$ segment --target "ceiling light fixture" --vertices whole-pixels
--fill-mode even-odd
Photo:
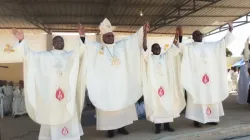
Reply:
[[[141,10],[140,12],[140,16],[143,16],[143,12]]]

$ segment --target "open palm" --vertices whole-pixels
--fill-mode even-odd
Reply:
[[[20,41],[22,41],[24,38],[24,34],[21,30],[13,29],[12,28],[12,32],[15,37]]]

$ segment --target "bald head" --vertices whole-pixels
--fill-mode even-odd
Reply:
[[[54,49],[59,50],[63,50],[64,48],[64,39],[60,36],[55,36],[53,39],[53,43]]]
[[[203,34],[198,30],[197,30],[193,32],[192,36],[194,41],[197,42],[202,42],[203,38]]]
[[[151,48],[152,53],[155,55],[160,55],[161,51],[161,48],[159,44],[158,43],[154,43]]]

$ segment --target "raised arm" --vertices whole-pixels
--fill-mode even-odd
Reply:
[[[174,45],[178,46],[179,36],[180,36],[180,32],[182,32],[181,29],[181,27],[179,25],[176,29],[175,35],[173,43]]]
[[[12,28],[12,34],[19,40],[19,44],[23,39],[24,41],[24,34],[22,30],[18,30],[14,28],[13,30]]]
[[[143,48],[145,52],[147,49],[147,34],[150,28],[150,26],[149,22],[146,22],[143,27]]]
[[[28,54],[30,50],[29,47],[28,48],[25,40],[24,34],[22,30],[18,30],[14,28],[13,30],[12,28],[12,34],[18,39],[18,43],[14,46],[14,50],[17,50],[23,57]]]
[[[7,44],[5,48],[0,48],[0,63],[10,63],[21,62],[23,61],[24,51],[24,47],[12,47],[11,45]],[[19,31],[15,29],[13,29],[12,32],[14,36],[18,39],[18,43],[14,46],[16,46],[22,42],[23,42],[22,40],[24,39],[24,35],[22,31]],[[26,43],[21,43],[24,44]]]
[[[78,33],[79,31],[80,38],[83,44],[85,43],[85,29],[80,23],[78,27]]]
[[[173,45],[179,48],[179,53],[183,53],[183,50],[185,46],[186,45],[182,44],[183,35],[183,31],[182,26],[177,26],[175,36],[175,38],[173,42]]]
[[[226,34],[224,38],[221,38],[223,39],[219,42],[224,43],[225,47],[229,47],[227,46],[232,43],[234,40],[234,36],[232,35],[233,27],[232,23],[228,23],[229,28],[229,32]]]

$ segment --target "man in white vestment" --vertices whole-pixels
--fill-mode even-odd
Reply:
[[[227,74],[228,78],[228,90],[229,92],[233,91],[233,87],[232,83],[233,85],[232,80],[232,70],[230,69],[228,69],[228,76]]]
[[[8,98],[6,95],[6,85],[7,81],[3,80],[5,81],[0,81],[0,94],[1,102],[0,100],[1,104],[0,102],[1,106],[0,104],[0,110],[2,109],[1,113],[3,116],[8,114],[9,113],[10,113],[9,99]]]
[[[6,95],[8,99],[9,104],[9,108],[10,112],[12,112],[12,108],[13,96],[13,82],[12,81],[8,82],[8,83],[6,87]]]
[[[83,133],[82,127],[80,122],[84,99],[84,94],[78,94],[76,91],[79,66],[80,55],[78,50],[79,46],[77,46],[76,51],[64,51],[64,39],[60,36],[53,37],[53,44],[54,50],[37,52],[31,50],[28,46],[23,32],[15,29],[13,29],[13,34],[19,41],[11,51],[5,50],[0,50],[0,56],[1,58],[0,63],[5,63],[5,61],[12,63],[19,60],[13,60],[9,55],[14,53],[17,57],[15,57],[23,60],[24,68],[24,92],[25,104],[28,114],[32,120],[41,125],[39,136],[38,140],[79,140]]]
[[[12,100],[13,100],[11,96],[13,92],[14,91],[10,91],[8,87],[9,83],[5,80],[4,79],[3,84],[4,84],[3,89],[5,96],[6,94],[5,101],[6,99],[6,103],[7,107],[6,105],[8,113],[11,113],[12,109]]]
[[[16,118],[17,118],[21,116],[22,115],[26,114],[25,102],[24,97],[24,83],[21,79],[21,81],[19,81],[19,86],[17,87],[16,88],[13,94],[13,100],[12,109],[12,113],[15,119]]]
[[[248,73],[249,69],[249,58],[250,52],[249,47],[250,49],[249,41],[249,37],[248,37],[245,43],[245,47],[243,53],[245,64],[240,67],[239,78],[238,84],[238,88],[237,92],[238,90],[237,103],[240,104],[248,104],[250,103],[249,88],[249,71]]]
[[[202,33],[197,30],[193,33],[193,38],[194,42],[187,44],[179,44],[180,51],[183,55],[181,69],[181,81],[183,86],[187,91],[188,95],[186,113],[186,118],[194,121],[194,127],[202,127],[201,123],[204,124],[209,123],[207,124],[215,125],[219,122],[219,118],[224,115],[222,101],[226,99],[229,95],[228,90],[227,70],[226,57],[226,47],[231,43],[233,38],[231,33],[233,29],[232,25],[229,23],[229,31],[225,37],[219,41],[211,43],[206,43],[202,41],[203,37]]]
[[[4,93],[3,88],[2,90],[3,85],[3,81],[1,80],[0,80],[0,117],[2,117],[7,113],[6,100],[6,95]]]
[[[161,125],[164,124],[164,130],[171,132],[175,129],[171,128],[169,123],[174,121],[174,119],[180,116],[180,112],[185,108],[185,103],[184,90],[181,86],[180,79],[180,68],[178,71],[178,63],[177,57],[179,54],[179,48],[175,47],[177,46],[179,35],[179,28],[177,28],[173,44],[176,44],[170,46],[166,45],[165,47],[166,51],[161,54],[161,49],[160,45],[156,43],[152,45],[152,49],[147,49],[146,53],[145,58],[147,64],[146,68],[147,78],[147,84],[144,85],[145,90],[144,91],[144,97],[146,109],[146,113],[147,119],[155,124],[155,133],[158,134],[161,132]]]
[[[87,73],[86,84],[88,91],[90,100],[96,108],[97,126],[97,130],[108,130],[108,134],[107,136],[111,138],[114,137],[116,129],[120,134],[127,135],[130,133],[124,127],[131,124],[138,119],[136,112],[135,104],[142,95],[141,65],[143,60],[143,45],[149,26],[143,26],[146,28],[141,28],[134,34],[124,39],[114,43],[114,36],[112,26],[108,19],[104,19],[104,20],[100,25],[100,30],[102,37],[102,42],[91,43],[86,41],[85,51],[87,57],[85,60],[87,61],[85,66]],[[84,29],[81,25],[79,29],[79,33],[83,39],[84,37]]]

